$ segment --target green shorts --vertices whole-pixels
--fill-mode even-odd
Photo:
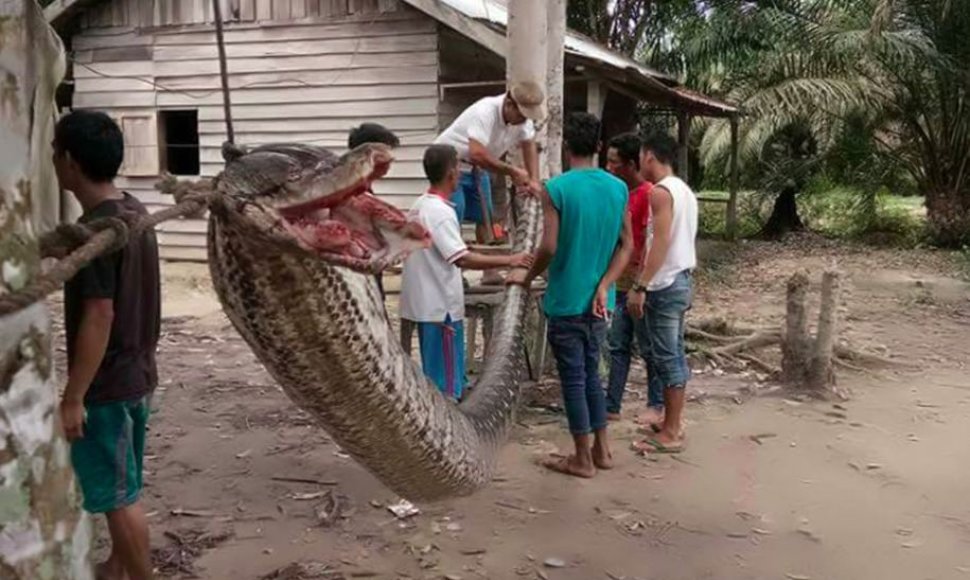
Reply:
[[[86,418],[84,426],[84,437],[71,444],[71,458],[82,492],[84,509],[90,513],[106,513],[134,504],[139,498],[142,488],[142,471],[147,421],[150,408],[149,397],[143,397],[135,400],[86,405]]]

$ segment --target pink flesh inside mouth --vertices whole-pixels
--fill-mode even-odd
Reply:
[[[369,181],[363,181],[354,186],[319,198],[278,209],[288,230],[306,246],[323,257],[355,269],[372,271],[381,269],[402,258],[411,251],[428,247],[430,243],[429,234],[419,223],[409,221],[401,210],[369,193]]]
[[[340,204],[349,198],[367,191],[369,184],[365,181],[351,187],[323,196],[304,202],[285,207],[279,208],[281,215],[288,220],[297,220],[301,217],[317,210],[328,209]]]

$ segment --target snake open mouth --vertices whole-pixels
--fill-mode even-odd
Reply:
[[[378,198],[370,192],[371,176],[384,174],[379,165],[371,174],[349,186],[309,200],[277,208],[284,221],[286,229],[305,246],[324,258],[357,270],[377,271],[402,260],[410,251],[430,247],[430,235],[420,223],[408,221],[406,214],[396,207]]]

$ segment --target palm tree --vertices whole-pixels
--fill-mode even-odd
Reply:
[[[865,163],[881,168],[873,178],[885,179],[886,160],[908,172],[925,196],[932,236],[942,245],[957,246],[970,241],[970,88],[970,44],[965,41],[966,30],[970,30],[970,3],[951,0],[774,0],[766,2],[723,0],[709,11],[705,27],[680,47],[693,85],[709,90],[722,90],[723,95],[742,104],[748,115],[742,127],[742,157],[747,167],[765,169],[768,145],[798,126],[808,126],[821,156],[837,146],[853,120],[864,119],[872,144],[871,154],[884,161]],[[701,147],[703,159],[714,168],[726,162],[730,128],[722,121],[707,125]]]

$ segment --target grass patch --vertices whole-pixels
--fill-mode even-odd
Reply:
[[[828,237],[840,239],[849,239],[877,245],[887,245],[911,248],[921,245],[926,240],[926,216],[922,198],[896,196],[884,189],[867,199],[859,190],[842,187],[836,187],[818,191],[808,190],[799,197],[800,210],[807,227]]]
[[[727,235],[726,213],[727,209],[726,203],[720,203],[702,200],[718,199],[716,200],[729,200],[729,193],[725,191],[707,190],[698,193],[699,203],[699,231],[704,237],[723,238]],[[760,231],[763,222],[760,212],[760,200],[751,192],[740,192],[738,198],[738,228],[737,235],[741,238],[749,238],[755,236]]]
[[[927,240],[925,206],[921,197],[892,195],[889,191],[883,190],[867,200],[859,190],[819,182],[798,196],[799,212],[807,228],[829,238],[853,240],[875,245],[885,245],[910,248],[922,245]],[[738,235],[743,238],[757,236],[771,212],[775,198],[756,192],[746,191],[738,194]],[[701,201],[699,207],[699,229],[704,237],[723,237],[726,233],[726,204]],[[697,195],[702,199],[728,199],[728,193],[721,191],[703,191]]]

